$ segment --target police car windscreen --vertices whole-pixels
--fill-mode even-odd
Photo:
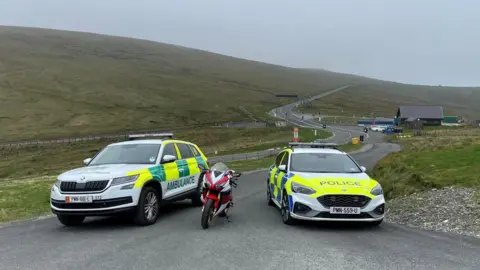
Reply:
[[[96,156],[89,165],[116,164],[155,164],[161,144],[125,144],[123,145],[111,145],[107,147]]]
[[[290,168],[291,171],[301,172],[322,173],[361,173],[362,171],[351,158],[346,155],[341,154],[319,153],[293,153],[292,156]]]

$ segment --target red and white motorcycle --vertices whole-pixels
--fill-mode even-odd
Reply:
[[[228,212],[233,206],[232,188],[237,186],[236,180],[241,176],[241,174],[229,169],[224,163],[218,162],[209,169],[207,169],[200,164],[199,167],[203,172],[202,187],[202,195],[201,199],[204,205],[203,205],[202,210],[201,225],[203,229],[207,229],[212,223],[217,216],[228,218]]]

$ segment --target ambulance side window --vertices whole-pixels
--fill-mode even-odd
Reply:
[[[195,147],[196,146],[190,145],[188,145],[190,149],[195,157],[201,156],[200,154]]]
[[[166,155],[170,155],[175,156],[178,160],[178,156],[175,148],[173,143],[169,143],[164,146],[164,149],[162,155],[162,159],[160,160],[163,160],[163,157]]]
[[[181,143],[177,143],[177,146],[179,149],[181,156],[182,159],[186,159],[194,157],[194,156],[191,150],[188,146],[187,144]]]
[[[277,167],[281,165],[280,163],[284,154],[285,154],[285,152],[281,152],[281,153],[277,155],[275,163],[276,168]]]

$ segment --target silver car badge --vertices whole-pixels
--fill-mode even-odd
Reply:
[[[80,178],[81,181],[85,180],[85,176],[83,176],[81,177]]]

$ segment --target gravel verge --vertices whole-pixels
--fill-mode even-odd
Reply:
[[[386,221],[392,222],[412,227],[422,228],[428,230],[452,233],[476,237],[480,238],[480,208],[479,197],[476,190],[472,188],[448,187],[441,189],[433,189],[429,191],[410,195],[400,198],[390,200],[387,204]]]

